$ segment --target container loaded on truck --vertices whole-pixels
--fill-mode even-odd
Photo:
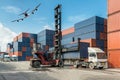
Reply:
[[[107,57],[105,52],[99,48],[95,47],[89,47],[89,44],[87,43],[81,42],[80,43],[78,39],[78,43],[74,42],[76,43],[72,43],[68,45],[64,45],[62,50],[63,54],[62,52],[62,58],[64,62],[64,65],[73,65],[75,67],[87,67],[85,68],[89,67],[91,69],[98,68],[100,69],[107,68]]]

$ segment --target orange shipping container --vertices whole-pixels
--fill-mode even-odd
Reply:
[[[113,51],[108,51],[109,55],[108,53],[108,59],[109,67],[114,68],[120,68],[120,50],[115,50]]]
[[[65,35],[69,34],[74,32],[74,27],[72,27],[68,29],[62,30],[62,36]]]
[[[14,55],[18,56],[22,56],[22,52],[20,51],[18,52],[14,52]]]
[[[22,47],[22,51],[25,52],[26,51],[26,47]]]
[[[112,13],[120,10],[120,0],[108,0],[108,14],[111,14]]]
[[[23,37],[30,37],[30,34],[28,33],[22,33],[18,35],[18,39],[22,38]]]
[[[30,61],[30,59],[34,58],[31,56],[26,56],[26,61]]]
[[[107,32],[116,31],[116,30],[120,30],[120,13],[116,13],[118,14],[115,14],[111,16],[108,17],[108,27]]]
[[[107,33],[102,33],[101,31],[100,35],[100,39],[105,40],[107,40]]]
[[[85,42],[90,43],[90,47],[96,47],[96,40],[94,39],[84,39],[86,40],[81,40],[81,42]]]
[[[28,33],[23,33],[23,37],[30,37],[30,34]]]
[[[119,32],[109,33],[108,36],[108,50],[113,49],[120,49],[120,30]]]

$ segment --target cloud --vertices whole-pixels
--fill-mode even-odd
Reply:
[[[84,15],[79,15],[75,16],[70,16],[68,17],[68,21],[75,23],[86,19],[88,16]]]
[[[17,7],[13,6],[5,6],[7,7],[3,7],[1,8],[7,12],[17,14],[21,11],[21,9]]]
[[[50,29],[52,29],[50,25],[47,25],[43,26],[44,31],[46,29],[52,30]]]
[[[2,51],[6,51],[6,49],[7,43],[11,42],[13,39],[17,34],[4,26],[0,21],[0,46]]]

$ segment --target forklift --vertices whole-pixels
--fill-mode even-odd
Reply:
[[[33,45],[33,50],[32,51],[33,57],[30,61],[30,66],[33,68],[40,68],[41,65],[47,65],[56,66],[63,67],[64,63],[63,65],[63,60],[61,58],[62,49],[61,46],[62,48],[61,43],[62,38],[61,27],[61,7],[60,3],[57,7],[56,6],[54,10],[55,12],[55,16],[54,14],[55,22],[55,34],[54,39],[55,37],[54,42],[55,42],[54,47],[55,49],[53,53],[48,53],[50,52],[44,51],[42,50],[41,47],[40,43],[37,43]]]

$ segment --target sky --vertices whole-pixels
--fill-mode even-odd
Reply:
[[[38,33],[42,30],[47,29],[54,29],[54,9],[57,4],[62,4],[62,29],[65,29],[74,26],[74,24],[81,21],[91,17],[94,16],[99,16],[105,18],[107,18],[107,0],[0,0],[0,46],[4,46],[2,45],[4,44],[11,41],[13,37],[14,37],[17,35],[22,32],[37,33]],[[35,8],[40,2],[41,4],[41,5],[35,13],[35,14],[30,16],[23,21],[19,22],[10,22],[12,21],[20,18],[24,16],[19,16],[19,14],[20,14],[28,9],[29,9],[28,13],[29,12]]]

